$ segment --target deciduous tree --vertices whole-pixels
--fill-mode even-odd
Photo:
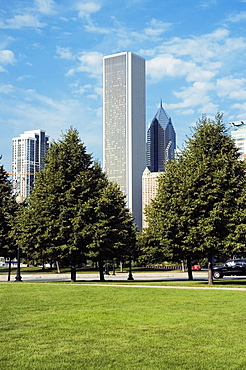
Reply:
[[[146,231],[149,236],[150,240],[154,238],[158,240],[162,254],[174,259],[182,259],[187,258],[189,263],[191,258],[206,257],[212,262],[212,256],[225,251],[230,252],[228,240],[235,240],[235,229],[240,226],[240,221],[237,217],[239,200],[245,188],[245,163],[239,160],[239,153],[233,140],[229,136],[223,123],[221,114],[217,114],[214,122],[204,116],[198,121],[191,138],[187,141],[186,146],[180,155],[174,160],[169,162],[166,169],[166,173],[160,177],[157,197],[147,211],[147,219],[150,227]],[[208,283],[212,283],[211,269]],[[189,270],[189,278],[192,278],[191,270]]]

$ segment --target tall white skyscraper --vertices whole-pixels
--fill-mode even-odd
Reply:
[[[49,137],[45,135],[45,131],[38,129],[39,130],[26,131],[18,137],[12,139],[12,167],[13,189],[15,194],[21,195],[24,199],[28,197],[32,188],[34,184],[35,175],[39,170],[43,168],[44,163],[43,160],[49,147]]]
[[[142,220],[142,176],[145,166],[145,85],[145,59],[130,52],[123,52],[118,54],[104,57],[103,64],[103,158],[104,169],[108,176],[109,180],[118,183],[121,189],[126,196],[127,205],[132,212],[136,223],[141,230]]]

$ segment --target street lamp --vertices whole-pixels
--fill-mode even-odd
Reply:
[[[17,273],[15,279],[16,282],[21,282],[22,280],[22,278],[20,274],[20,248],[18,244],[17,249]],[[20,195],[19,194],[16,198],[16,202],[19,204],[22,204],[24,202],[24,198]]]
[[[134,280],[132,273],[132,261],[130,257],[129,264],[129,272],[127,280],[132,281]]]

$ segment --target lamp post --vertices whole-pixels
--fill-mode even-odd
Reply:
[[[22,280],[22,278],[20,274],[20,248],[18,244],[17,249],[17,273],[15,279],[16,282],[21,282]],[[20,195],[19,194],[16,198],[16,202],[19,204],[22,204],[24,201],[23,197]]]
[[[129,272],[127,280],[132,281],[134,280],[132,273],[132,262],[130,257],[129,264]]]

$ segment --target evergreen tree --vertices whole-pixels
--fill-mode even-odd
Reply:
[[[11,235],[11,231],[13,219],[17,211],[17,205],[13,196],[12,195],[12,187],[8,177],[7,173],[4,169],[3,165],[0,165],[0,255],[6,258],[7,256],[9,259],[9,280],[10,278],[10,273],[11,261],[16,255],[16,249],[17,249],[16,245],[15,240]]]
[[[85,147],[80,141],[77,131],[71,128],[63,135],[61,140],[53,144],[47,155],[44,168],[38,175],[35,181],[35,185],[28,200],[28,206],[23,210],[22,215],[18,219],[21,226],[21,232],[18,237],[22,250],[34,258],[38,258],[43,261],[69,258],[71,267],[71,280],[76,281],[76,265],[89,258],[99,263],[102,278],[102,265],[104,261],[111,260],[120,256],[129,256],[135,245],[135,231],[132,218],[125,206],[124,196],[117,185],[109,184],[105,175],[98,164],[92,161],[91,155],[87,154]]]
[[[7,207],[11,192],[11,185],[8,179],[7,173],[4,169],[3,165],[0,165],[0,252],[2,256],[3,254],[3,249],[6,244],[6,236],[8,235],[7,228],[7,224],[6,215]]]
[[[129,211],[126,207],[125,197],[117,184],[110,183],[102,189],[95,208],[95,212],[96,218],[91,227],[92,242],[88,245],[88,257],[94,261],[98,261],[100,276],[100,280],[104,280],[103,267],[103,262],[109,260],[111,261],[117,258],[121,260],[125,258],[133,258],[135,250],[136,240],[136,233],[132,217]]]
[[[222,117],[219,113],[213,122],[204,115],[197,123],[192,138],[188,139],[186,146],[181,155],[167,165],[166,173],[160,177],[157,197],[147,211],[147,219],[150,225],[146,232],[150,240],[156,238],[164,255],[174,259],[182,259],[187,258],[189,267],[191,258],[206,257],[212,262],[212,257],[223,252],[232,252],[229,245],[229,240],[235,240],[235,230],[241,222],[234,216],[238,214],[239,200],[245,190],[245,163],[238,160],[239,154],[234,142],[228,135],[225,126],[222,121]],[[152,247],[147,245],[144,249],[150,252]],[[208,283],[212,283],[211,270]],[[191,268],[189,270],[189,278],[192,278]]]
[[[106,178],[102,172],[100,166],[92,161],[91,155],[86,153],[86,148],[79,138],[77,130],[70,128],[62,137],[59,141],[54,143],[48,152],[44,168],[38,175],[35,181],[35,186],[28,200],[28,206],[23,213],[22,220],[22,232],[21,237],[22,249],[33,256],[38,256],[44,259],[50,258],[57,259],[64,257],[69,257],[71,268],[71,280],[76,281],[76,264],[82,261],[85,254],[86,246],[90,240],[90,235],[87,231],[91,222],[93,222],[95,201],[100,190],[106,182]]]

